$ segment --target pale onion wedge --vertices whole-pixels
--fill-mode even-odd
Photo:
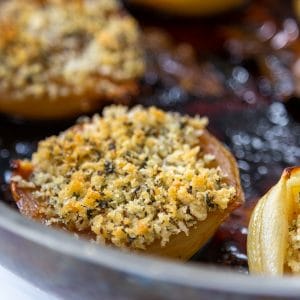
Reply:
[[[200,142],[205,153],[213,154],[218,165],[227,176],[225,181],[236,189],[236,197],[229,203],[227,208],[223,210],[218,210],[210,212],[204,221],[199,221],[194,227],[189,229],[189,236],[182,232],[176,235],[171,236],[170,240],[163,248],[159,240],[156,241],[141,252],[152,255],[166,257],[186,261],[200,249],[212,236],[223,221],[228,217],[230,213],[244,203],[244,195],[240,183],[239,173],[236,162],[233,156],[215,137],[205,130],[200,138]],[[17,182],[11,181],[11,189],[13,197],[16,202],[19,209],[22,214],[32,219],[39,221],[43,223],[47,223],[47,217],[41,212],[44,207],[34,196],[34,190],[29,187],[25,187],[19,186]],[[32,167],[19,161],[15,161],[14,174],[26,179],[30,176],[33,171]],[[81,237],[90,239],[94,238],[93,232],[76,232],[71,228],[66,228],[62,225],[57,224],[58,227],[77,234]],[[80,131],[80,126],[78,125],[73,128]],[[131,250],[137,251],[135,248]]]
[[[288,237],[289,227],[294,216],[298,213],[296,210],[298,198],[298,194],[300,191],[300,167],[287,168],[283,173],[278,183],[265,195],[260,199],[251,217],[248,236],[247,244],[248,260],[250,272],[256,274],[281,275],[285,272],[286,266],[286,256],[288,241]]]

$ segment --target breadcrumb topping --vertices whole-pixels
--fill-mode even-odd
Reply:
[[[153,107],[147,109],[137,106],[130,110],[122,106],[111,106],[104,109],[103,116],[96,115],[90,119],[85,119],[69,130],[40,142],[37,152],[33,156],[31,163],[34,171],[27,181],[36,188],[34,195],[42,203],[46,203],[47,208],[44,213],[48,218],[48,224],[61,223],[77,232],[93,232],[97,239],[95,240],[125,248],[144,249],[156,240],[160,240],[162,246],[166,245],[172,235],[184,232],[188,235],[190,230],[197,222],[205,220],[211,211],[226,209],[228,205],[236,196],[236,189],[226,183],[226,176],[216,164],[214,156],[203,152],[199,139],[208,122],[206,118],[182,116],[177,113],[167,113]],[[28,165],[29,161],[23,161]]]
[[[300,274],[300,216],[298,216],[294,221],[293,219],[292,225],[289,231],[288,247],[287,254],[287,264],[292,271],[292,273],[299,274]]]
[[[76,0],[72,1],[62,0],[46,0],[42,1],[34,0],[11,0],[0,2],[0,91],[15,100],[21,100],[30,96],[37,99],[41,99],[46,96],[52,99],[74,93],[80,95],[84,93],[83,88],[93,87],[105,94],[115,86],[111,83],[134,80],[142,75],[144,68],[143,56],[139,42],[139,31],[135,20],[124,11],[117,0]]]

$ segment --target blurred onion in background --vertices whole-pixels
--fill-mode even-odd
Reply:
[[[168,14],[172,14],[182,16],[206,16],[214,14],[218,14],[241,6],[245,4],[250,1],[244,0],[183,0],[128,0],[128,2],[139,6],[145,6],[157,11],[161,11]]]

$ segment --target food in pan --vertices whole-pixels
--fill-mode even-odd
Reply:
[[[111,106],[104,109],[103,116],[96,115],[91,119],[85,120],[57,136],[53,136],[41,142],[31,161],[16,161],[14,175],[11,180],[11,189],[20,212],[30,218],[38,220],[48,225],[60,227],[97,241],[123,248],[187,260],[209,239],[223,220],[237,207],[243,202],[238,170],[234,158],[225,147],[205,129],[207,122],[206,118],[182,116],[177,113],[167,113],[153,107],[147,109],[137,106],[129,110],[123,106]]]
[[[233,8],[238,7],[247,2],[243,0],[230,0],[226,1],[220,0],[200,0],[202,1],[196,0],[126,0],[130,3],[137,3],[137,4],[153,8],[157,10],[161,10],[161,11],[178,15],[196,16],[197,15],[207,15],[219,13],[229,10]]]
[[[143,74],[144,66],[143,53],[140,46],[140,36],[138,27],[134,19],[130,16],[126,12],[116,0],[93,0],[85,1],[81,0],[71,1],[62,0],[30,1],[9,0],[0,2],[0,112],[30,119],[55,119],[75,116],[92,110],[98,107],[105,101],[113,101],[119,103],[127,103],[131,97],[138,92],[138,79]]]
[[[300,167],[295,167],[286,169],[278,182],[258,203],[252,215],[249,227],[248,242],[248,251],[249,267],[251,272],[260,274],[281,275],[285,273],[296,274],[300,274],[300,213],[300,206],[299,202],[300,198]]]

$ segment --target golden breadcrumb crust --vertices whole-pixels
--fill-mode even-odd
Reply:
[[[183,232],[188,235],[191,228],[199,222],[205,220],[210,212],[226,210],[238,197],[236,187],[228,181],[226,175],[217,164],[214,155],[204,152],[200,141],[207,123],[207,118],[182,116],[176,113],[166,113],[153,107],[147,109],[137,106],[130,110],[122,106],[112,106],[105,109],[102,117],[96,115],[92,119],[88,119],[57,136],[51,137],[41,142],[31,161],[22,161],[17,164],[20,171],[11,179],[20,189],[31,190],[34,198],[39,204],[40,209],[38,218],[42,218],[46,224],[61,224],[74,232],[91,232],[99,241],[125,248],[144,249],[159,239],[162,247],[169,243],[170,237]]]

